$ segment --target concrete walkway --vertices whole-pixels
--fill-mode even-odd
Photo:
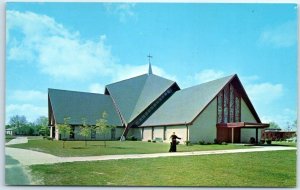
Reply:
[[[26,167],[25,167],[16,159],[12,158],[12,156],[11,156],[6,153],[5,156],[5,184],[8,185],[27,185],[34,184],[31,180],[31,175],[30,177],[29,171],[27,171]],[[17,144],[28,143],[28,141],[27,137],[18,137],[15,139],[11,140],[7,143],[5,145]],[[16,156],[17,158],[22,157],[24,157],[24,155],[19,154],[21,155]]]
[[[296,150],[296,147],[272,146],[266,146],[264,147],[258,147],[246,149],[242,149],[220,150],[200,151],[188,152],[164,153],[144,154],[138,154],[116,155],[95,156],[79,157],[60,157],[48,154],[30,150],[14,148],[7,147],[5,148],[6,154],[19,161],[22,165],[26,166],[40,164],[48,164],[68,162],[83,161],[93,161],[106,160],[129,159],[152,158],[164,157],[179,156],[193,156],[197,155],[199,156],[204,155],[221,154],[234,153],[257,152],[269,151],[292,150]]]
[[[17,138],[13,139],[6,143],[4,144],[6,145],[21,144],[28,143],[28,141],[27,137],[15,137]]]

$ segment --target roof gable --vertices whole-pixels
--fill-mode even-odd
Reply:
[[[135,118],[144,110],[155,100],[169,88],[175,83],[175,82],[158,76],[153,74],[150,74],[147,78],[142,91],[140,95],[133,111],[131,115],[130,121],[131,121]]]
[[[106,90],[110,95],[113,99],[116,105],[121,113],[127,124],[134,120],[140,113],[171,86],[176,82],[158,76],[153,74],[145,74],[140,76],[132,78],[126,80],[111,84],[106,86]]]
[[[111,99],[109,96],[101,94],[90,93],[70,91],[64,90],[52,89],[48,89],[48,94],[56,123],[63,123],[65,117],[71,117],[70,124],[81,124],[83,117],[87,119],[87,124],[94,125],[97,119],[99,119],[104,111],[108,113],[108,123],[112,125],[122,126],[120,119],[115,109]]]
[[[110,95],[113,99],[116,105],[124,119],[125,119],[126,123],[128,123],[132,113],[134,110],[136,103],[137,102],[142,91],[145,83],[147,79],[147,74],[145,74],[140,76],[114,83],[106,86],[106,90],[108,91]]]
[[[231,75],[226,77],[208,82],[195,86],[181,90],[176,92],[152,115],[141,125],[143,126],[170,125],[183,124],[192,122],[201,112],[216,96],[220,91],[235,75]]]

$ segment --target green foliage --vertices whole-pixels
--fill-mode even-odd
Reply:
[[[36,131],[36,134],[44,136],[49,136],[50,134],[50,130],[48,126],[48,118],[44,116],[40,116],[42,117],[37,118],[35,122],[36,128],[35,126],[36,130],[35,128]]]
[[[184,141],[184,143],[186,146],[190,146],[191,144],[191,142],[189,141]]]
[[[201,145],[205,145],[206,144],[204,140],[200,140],[199,143]]]
[[[26,126],[28,123],[26,117],[23,115],[19,116],[21,115],[15,115],[11,117],[9,123],[10,126],[15,129],[15,133],[18,135],[30,135],[25,133],[29,133],[28,125],[26,128]]]
[[[71,130],[70,121],[71,118],[69,117],[65,117],[64,120],[64,124],[58,124],[57,126],[59,131],[59,135],[60,134],[62,135],[63,145],[63,149],[65,146],[65,141],[67,137],[67,135],[69,135]]]
[[[272,129],[281,129],[279,125],[278,124],[274,122],[270,122],[270,124],[269,128]]]
[[[267,139],[266,142],[266,143],[270,145],[272,142],[272,140],[271,139]]]
[[[91,132],[91,128],[87,125],[86,120],[86,118],[82,118],[82,126],[81,124],[79,134],[85,138],[85,145],[87,148],[87,137],[90,136]]]
[[[130,136],[126,138],[126,140],[137,141],[137,138],[133,136]]]
[[[50,131],[48,127],[48,121],[47,117],[42,116],[37,119],[34,123],[30,122],[27,122],[26,117],[24,116],[14,115],[16,116],[12,116],[10,119],[9,125],[6,125],[6,128],[11,128],[13,129],[13,133],[17,135],[30,135],[28,136],[37,135],[42,135],[47,136],[45,135],[50,135]]]
[[[104,147],[106,147],[106,135],[111,132],[111,130],[115,128],[117,126],[109,125],[108,124],[108,114],[104,111],[102,114],[101,118],[97,120],[96,121],[96,125],[95,127],[96,133],[102,134],[104,137]]]

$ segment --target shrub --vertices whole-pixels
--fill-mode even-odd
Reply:
[[[216,139],[214,139],[214,144],[219,144],[220,142]]]
[[[205,141],[204,140],[200,140],[202,141],[199,141],[200,146],[201,145],[205,145]]]
[[[184,141],[185,145],[188,146],[192,143],[189,141]]]
[[[265,139],[261,139],[260,141],[262,145],[263,144],[265,143]]]
[[[151,140],[148,140],[148,142],[151,142]]]
[[[137,141],[137,138],[133,136],[129,136],[131,137],[127,137],[126,140],[135,141]]]
[[[250,144],[255,144],[255,138],[253,137],[251,137],[249,141]]]
[[[211,145],[213,143],[207,142],[207,145]]]
[[[270,139],[268,139],[266,140],[267,144],[271,144],[272,140]]]
[[[154,140],[151,141],[154,143],[156,143],[156,141]]]

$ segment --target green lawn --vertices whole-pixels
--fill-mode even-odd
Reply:
[[[59,156],[64,156],[68,157],[73,156],[90,156],[105,155],[128,154],[136,154],[157,153],[168,152],[169,148],[169,143],[158,143],[135,141],[126,141],[122,142],[118,141],[106,141],[107,145],[106,149],[103,145],[105,143],[102,141],[88,141],[88,145],[86,148],[83,141],[66,141],[64,150],[62,147],[62,141],[40,140],[29,140],[28,144],[22,144],[10,145],[10,147],[22,148],[27,149],[48,153]],[[250,146],[236,145],[229,144],[227,145],[191,145],[193,146],[178,145],[177,148],[178,152],[193,151],[210,150],[233,149],[247,148],[251,148]]]
[[[297,143],[292,142],[278,141],[272,141],[272,145],[274,145],[287,146],[296,147]]]
[[[89,185],[112,186],[201,186],[260,187],[296,187],[296,150],[284,151],[260,152],[231,154],[179,157],[171,157],[144,159],[135,159],[83,162],[65,163],[49,165],[35,165],[30,167],[32,173],[33,179],[42,180],[42,185]]]
[[[6,135],[5,137],[5,141],[6,143],[15,138],[14,136],[10,135]]]

